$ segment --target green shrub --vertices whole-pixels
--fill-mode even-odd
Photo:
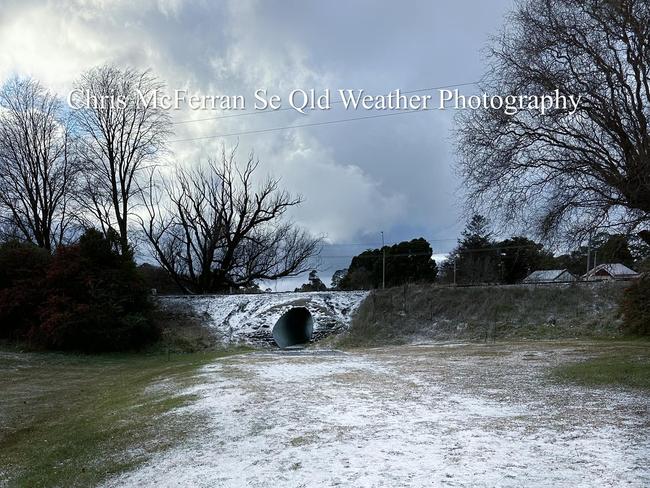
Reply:
[[[622,328],[624,332],[635,335],[644,336],[650,335],[650,276],[645,275],[634,282],[625,290],[621,305],[621,309],[623,316],[623,321]]]

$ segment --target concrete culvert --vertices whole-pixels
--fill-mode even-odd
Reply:
[[[272,331],[275,342],[281,348],[285,348],[296,345],[308,343],[312,337],[314,320],[308,309],[304,307],[294,307],[282,315],[275,324]]]

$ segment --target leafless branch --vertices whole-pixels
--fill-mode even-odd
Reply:
[[[223,149],[219,159],[192,168],[176,167],[172,177],[155,179],[155,171],[150,172],[149,182],[143,193],[147,216],[141,220],[141,227],[159,264],[169,272],[176,282],[188,292],[199,293],[215,292],[252,285],[255,280],[294,276],[309,269],[309,260],[319,252],[320,240],[299,229],[284,218],[286,211],[302,201],[279,188],[279,180],[270,177],[256,185],[255,176],[259,163],[251,153],[245,164],[240,167],[235,160],[235,151],[227,152]]]
[[[110,66],[101,66],[84,73],[75,85],[72,101],[76,108],[74,118],[82,138],[82,153],[85,165],[84,178],[84,190],[79,199],[91,215],[107,233],[109,228],[118,232],[123,253],[129,252],[129,220],[140,203],[137,198],[140,178],[146,177],[144,170],[149,163],[154,162],[165,148],[165,141],[170,132],[170,116],[163,108],[154,104],[149,96],[164,89],[164,85],[147,71],[123,70]]]
[[[457,145],[460,157],[459,171],[468,192],[470,211],[487,211],[504,222],[527,228],[542,237],[579,241],[597,228],[614,228],[618,231],[643,233],[650,226],[650,135],[648,123],[650,116],[650,3],[644,0],[527,0],[519,2],[504,31],[494,42],[490,52],[490,68],[481,88],[488,93],[522,95],[547,93],[558,89],[562,95],[582,95],[582,101],[575,115],[561,108],[544,114],[525,110],[510,117],[497,110],[468,111],[460,115]]]
[[[30,242],[50,251],[69,237],[75,219],[74,203],[71,197],[77,185],[78,163],[75,145],[68,122],[64,116],[60,100],[34,80],[15,78],[8,81],[0,91],[0,226],[9,236]]]

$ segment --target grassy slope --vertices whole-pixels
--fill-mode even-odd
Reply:
[[[0,485],[23,486],[90,486],[145,461],[152,454],[183,438],[189,431],[191,422],[176,415],[163,416],[172,409],[188,402],[191,398],[177,394],[177,388],[192,384],[195,369],[213,359],[218,354],[158,355],[127,355],[81,356],[57,354],[25,354],[0,352],[0,389],[2,396],[0,407]]]
[[[601,283],[592,285],[568,286],[545,286],[529,287],[519,286],[458,288],[429,286],[411,286],[375,291],[361,305],[346,336],[341,338],[339,345],[348,347],[396,344],[422,340],[486,340],[526,338],[543,339],[581,337],[610,337],[618,335],[618,301],[626,284],[620,283]]]

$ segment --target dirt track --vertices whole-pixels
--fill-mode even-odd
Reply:
[[[546,376],[547,368],[562,361],[573,360],[589,354],[589,346],[549,344],[397,347],[353,353],[257,353],[226,358],[204,368],[200,373],[196,404],[175,413],[202,420],[200,429],[190,442],[173,448],[146,465],[109,483],[113,486],[222,486],[226,487],[377,486],[650,486],[650,397],[644,393],[610,388],[588,388],[553,384]]]

